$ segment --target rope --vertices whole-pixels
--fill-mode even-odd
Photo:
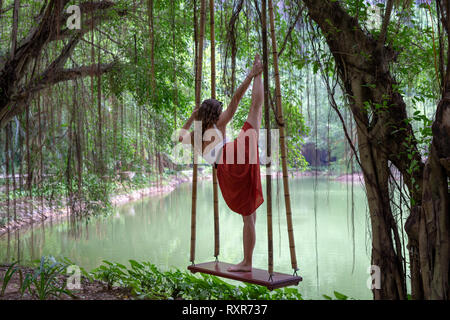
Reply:
[[[211,98],[216,99],[216,82],[215,49],[215,33],[214,4],[214,0],[210,0],[209,4],[210,10],[210,27],[211,49]],[[214,255],[217,262],[220,249],[220,244],[219,221],[218,196],[217,170],[217,169],[213,167],[212,169],[213,183],[213,194],[214,216],[214,232],[215,238]]]
[[[219,220],[218,199],[218,192],[217,173],[217,169],[213,167],[212,171],[213,179],[213,188],[214,210],[214,233],[215,239],[214,252],[214,256],[217,258],[220,252],[220,239],[219,224]]]
[[[284,126],[280,126],[279,129],[280,134],[279,139],[280,139],[281,155],[283,175],[283,182],[285,197],[285,201],[286,213],[288,232],[291,261],[292,268],[297,270],[297,262],[295,250],[295,245],[293,232],[292,215],[290,199],[287,167],[286,156],[285,133]],[[277,115],[281,123],[284,124],[283,117],[283,112],[281,102],[281,93],[278,63],[277,45],[276,41],[275,30],[273,6],[272,0],[268,1],[272,44],[272,49],[274,69],[275,81],[276,99]]]
[[[193,178],[192,189],[192,196],[191,219],[191,227],[190,256],[190,260],[194,265],[195,255],[196,233],[196,213],[197,191],[197,178],[198,166],[196,162],[197,162],[198,157],[194,150]]]
[[[268,160],[271,156],[271,140],[269,102],[269,85],[268,62],[267,28],[266,13],[266,0],[262,0],[261,16],[262,40],[263,44],[264,86],[264,111],[266,131],[266,144],[267,150],[266,154]],[[273,268],[273,237],[272,214],[272,195],[271,172],[271,164],[269,161],[266,165],[266,191],[267,221],[268,245],[268,271],[270,275],[270,279],[272,278]]]
[[[202,0],[200,10],[200,27],[198,40],[199,46],[198,54],[197,59],[197,66],[195,98],[196,106],[197,108],[200,107],[201,91],[201,77],[202,73],[203,51],[203,43],[205,27],[206,4],[206,0]],[[192,196],[191,219],[191,237],[190,260],[193,264],[195,260],[196,229],[196,213],[197,193],[198,153],[195,147],[195,142],[194,145],[194,156],[193,173]],[[201,151],[201,145],[200,148]]]

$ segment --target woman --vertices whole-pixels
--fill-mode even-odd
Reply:
[[[264,201],[262,192],[257,141],[258,140],[262,114],[263,94],[262,73],[263,69],[260,57],[257,53],[252,69],[243,82],[235,92],[227,109],[222,112],[222,103],[214,99],[206,99],[200,107],[195,109],[183,128],[187,130],[191,127],[193,120],[201,121],[202,130],[199,136],[192,132],[178,138],[180,142],[194,145],[194,137],[200,137],[203,155],[206,160],[217,168],[217,177],[223,197],[228,206],[243,217],[243,245],[244,257],[242,262],[229,268],[228,271],[241,272],[252,271],[252,259],[256,236],[255,229],[256,210]],[[225,135],[227,125],[232,119],[242,98],[247,90],[253,79],[252,102],[247,119],[237,139],[231,142],[227,142]]]

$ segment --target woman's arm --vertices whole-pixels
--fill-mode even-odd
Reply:
[[[242,98],[246,92],[252,81],[253,77],[251,73],[244,79],[242,83],[235,92],[226,110],[221,114],[219,119],[217,123],[218,126],[223,126],[227,124],[233,117]]]
[[[252,81],[254,77],[262,72],[262,64],[259,56],[257,53],[251,72],[247,76],[242,83],[235,92],[227,108],[221,115],[217,123],[218,126],[225,126],[233,117],[242,98],[246,92]]]
[[[182,143],[185,137],[185,136],[190,135],[190,132],[188,131],[192,125],[193,122],[195,118],[195,114],[197,113],[198,109],[199,108],[195,108],[192,113],[188,120],[186,122],[184,126],[180,129],[180,133],[178,141]],[[192,139],[190,139],[186,141],[187,144],[191,143],[190,140]]]

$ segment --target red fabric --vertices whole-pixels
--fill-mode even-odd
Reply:
[[[264,202],[261,183],[259,159],[259,153],[256,135],[256,131],[250,131],[247,135],[252,135],[252,137],[245,137],[245,151],[240,154],[245,154],[245,161],[242,165],[242,156],[240,157],[241,161],[238,163],[238,141],[239,137],[233,141],[226,144],[223,148],[221,159],[217,166],[217,176],[219,185],[224,199],[228,206],[231,210],[244,216],[250,215]],[[246,121],[239,135],[240,136],[244,135],[246,131],[254,128]],[[231,148],[234,149],[234,162],[227,163],[227,153],[232,152]],[[253,156],[256,152],[256,162],[254,157],[250,158],[251,153],[250,150],[253,150]]]

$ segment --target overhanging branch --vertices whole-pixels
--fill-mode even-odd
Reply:
[[[12,106],[0,120],[0,128],[3,128],[10,119],[20,113],[25,105],[30,102],[30,101],[36,93],[52,85],[66,81],[74,80],[88,76],[95,76],[103,74],[111,70],[116,66],[116,62],[112,62],[107,64],[96,64],[74,68],[64,69],[58,69],[44,77],[40,76],[36,77],[40,81],[33,81],[31,85],[21,90],[20,94],[16,95],[11,101],[10,105]]]
[[[27,93],[34,93],[43,89],[49,86],[62,82],[76,79],[88,76],[95,76],[100,75],[107,72],[111,70],[116,66],[116,62],[112,62],[107,64],[95,64],[88,66],[83,66],[75,68],[63,69],[58,69],[44,76],[31,87],[26,90]]]

